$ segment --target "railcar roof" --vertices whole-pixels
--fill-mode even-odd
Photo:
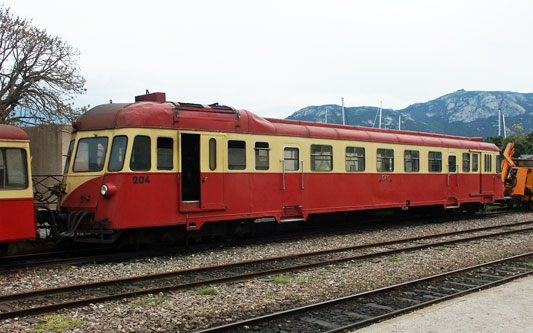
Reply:
[[[281,119],[264,118],[245,110],[236,110],[230,107],[215,104],[207,105],[184,103],[142,101],[133,103],[108,104],[97,106],[87,112],[72,126],[79,131],[120,128],[161,128],[210,131],[275,135],[322,138],[327,139],[340,139],[414,145],[433,146],[481,150],[500,151],[494,144],[482,142],[482,138],[471,138],[419,132],[369,128],[357,126],[350,126]]]
[[[0,140],[28,140],[28,135],[22,129],[12,126],[8,125],[0,124]]]

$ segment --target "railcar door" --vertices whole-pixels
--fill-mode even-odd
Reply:
[[[494,195],[494,184],[495,178],[493,174],[493,158],[491,154],[486,154],[484,153],[480,155],[483,157],[483,168],[481,174],[481,194],[486,195]]]
[[[448,157],[448,163],[447,186],[447,194],[448,192],[447,201],[447,207],[451,208],[459,205],[459,201],[458,197],[459,195],[458,191],[459,185],[459,181],[457,161],[457,155],[451,153]]]
[[[181,133],[181,166],[180,189],[180,211],[220,210],[225,208],[223,197],[223,175],[222,170],[224,163],[223,158],[222,147],[224,139],[224,135],[220,134],[201,134]]]
[[[473,177],[474,184],[473,182],[472,188],[475,192],[471,194],[477,196],[481,195],[482,191],[482,177],[481,162],[480,164],[481,157],[480,159],[481,154],[473,151],[472,156],[472,172],[476,174]]]
[[[201,161],[203,161],[200,170],[200,197],[201,203],[200,208],[203,210],[220,210],[225,209],[224,192],[224,176],[223,169],[225,161],[223,151],[225,140],[225,135],[221,134],[202,134],[201,139]]]
[[[200,180],[200,135],[196,134],[182,133],[180,137],[180,151],[181,163],[180,186],[180,209],[181,211],[200,208],[200,197],[201,193]]]
[[[299,220],[302,215],[302,191],[304,187],[303,161],[301,161],[299,147],[295,146],[291,146],[289,147],[285,147],[283,152],[282,169],[282,195],[283,215],[287,217],[286,221],[291,220]]]

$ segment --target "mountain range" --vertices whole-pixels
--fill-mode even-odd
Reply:
[[[405,130],[437,133],[473,137],[491,137],[498,136],[498,108],[505,115],[505,119],[507,131],[516,131],[516,125],[520,125],[522,131],[533,131],[533,93],[523,93],[503,91],[466,91],[462,89],[424,103],[417,103],[400,110],[382,109],[382,128],[398,129],[398,120],[401,115],[401,129]],[[327,123],[342,124],[342,106],[333,104],[317,106],[310,106],[300,109],[286,119],[302,120],[318,122],[325,122],[327,113]],[[368,106],[361,106],[357,107],[345,107],[346,124],[370,127],[378,127],[377,115],[380,108]]]

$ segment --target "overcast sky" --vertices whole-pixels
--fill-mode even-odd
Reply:
[[[181,1],[17,0],[4,2],[13,14],[33,20],[34,25],[62,38],[81,52],[79,64],[86,81],[87,93],[76,100],[78,104],[95,106],[109,101],[128,102],[146,90],[166,92],[167,100],[208,104],[215,102],[249,110],[262,116],[285,117],[308,105],[339,104],[342,96],[346,106],[377,106],[383,100],[383,107],[398,109],[415,103],[427,101],[457,90],[504,90],[533,93],[533,1],[448,0],[444,1],[356,1],[271,1]]]

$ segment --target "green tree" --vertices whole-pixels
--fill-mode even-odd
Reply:
[[[45,123],[65,123],[76,119],[85,108],[79,109],[74,108],[72,102],[76,96],[85,92],[85,80],[81,74],[77,62],[80,53],[74,48],[56,36],[49,35],[45,31],[33,26],[31,21],[12,15],[9,8],[0,7],[0,123],[21,125]]]
[[[515,157],[519,157],[521,155],[529,155],[533,154],[533,132],[517,132],[518,133],[511,132],[511,134],[505,138],[501,137],[489,137],[484,141],[489,142],[496,144],[503,152],[509,142],[513,142],[515,145]]]

